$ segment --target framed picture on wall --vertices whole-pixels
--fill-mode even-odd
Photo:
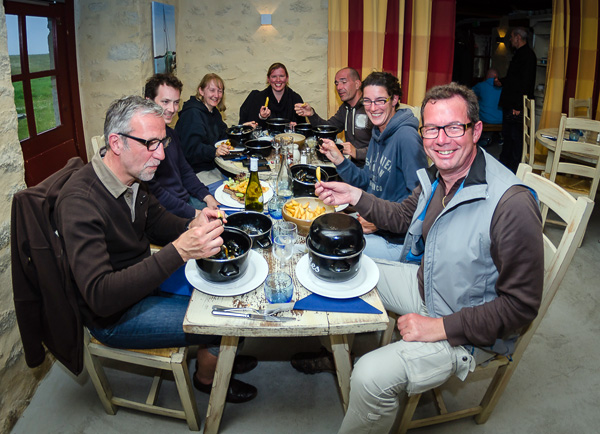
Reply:
[[[175,71],[176,67],[176,51],[175,28],[175,8],[174,6],[152,1],[152,8],[153,49],[154,53],[154,73],[171,73]]]

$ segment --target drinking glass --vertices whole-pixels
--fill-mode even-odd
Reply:
[[[273,227],[273,253],[282,263],[286,263],[293,256],[295,243],[298,235],[297,225],[295,223],[286,221],[277,221]]]

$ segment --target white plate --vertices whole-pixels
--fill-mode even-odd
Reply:
[[[241,295],[251,291],[260,286],[264,281],[268,274],[268,265],[265,259],[259,254],[252,250],[250,250],[248,259],[249,263],[246,273],[238,279],[228,282],[217,283],[208,281],[201,276],[197,268],[196,261],[192,259],[187,262],[185,269],[185,275],[190,284],[194,286],[197,290],[210,295],[227,297],[232,296]]]
[[[360,261],[360,267],[356,276],[344,282],[331,282],[323,280],[317,277],[310,269],[308,254],[305,254],[298,262],[296,266],[296,276],[302,285],[310,291],[319,295],[331,298],[340,299],[344,299],[362,296],[370,291],[377,285],[379,278],[379,269],[373,260],[367,256],[363,254]]]
[[[239,202],[234,199],[228,194],[224,192],[224,183],[216,189],[214,197],[220,203],[225,206],[235,208],[244,208],[244,204]],[[273,190],[266,181],[260,181],[262,187],[267,187],[267,191],[263,193],[263,198],[265,206],[268,202],[273,196]]]
[[[231,149],[231,151],[236,152],[240,152],[246,149],[244,148],[246,147],[233,147],[233,149]],[[224,144],[228,141],[226,138],[225,140],[221,140],[215,143],[214,147],[218,147],[222,144]]]

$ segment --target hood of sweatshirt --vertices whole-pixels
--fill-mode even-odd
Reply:
[[[382,133],[378,130],[380,129],[376,127],[373,128],[372,137],[375,141],[381,144],[385,143],[386,139],[396,133],[397,130],[404,127],[409,128],[413,128],[418,131],[419,122],[410,109],[400,109],[394,115]]]

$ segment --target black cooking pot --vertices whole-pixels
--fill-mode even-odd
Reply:
[[[290,124],[290,120],[289,119],[279,118],[270,118],[266,120],[267,125],[269,126],[269,130],[276,133],[284,133],[286,128],[288,128]]]
[[[307,138],[313,136],[314,136],[313,128],[311,124],[309,123],[298,123],[294,128],[294,132],[304,135]]]
[[[266,159],[271,153],[273,149],[271,141],[265,140],[252,139],[245,142],[244,145],[246,149],[246,153],[250,155],[260,155]]]
[[[297,164],[290,167],[293,179],[292,191],[294,197],[302,197],[311,196],[316,197],[315,190],[315,183],[317,182],[316,175],[316,170],[317,166],[305,164]],[[322,171],[321,176],[321,181],[328,181],[328,174]]]
[[[320,125],[313,127],[313,132],[316,138],[329,139],[335,141],[338,133],[342,131],[336,127],[332,125]]]
[[[310,244],[315,251],[323,255],[340,257],[341,256],[352,255],[363,250],[365,242],[362,227],[358,220],[351,216],[340,213],[329,213],[317,217],[311,225],[309,232],[310,243],[307,238],[307,245]]]
[[[249,265],[248,258],[252,243],[251,237],[239,229],[231,227],[225,227],[221,237],[224,241],[224,245],[228,246],[228,250],[234,250],[230,247],[237,244],[238,250],[236,256],[230,259],[226,258],[219,260],[218,255],[207,258],[202,258],[195,261],[200,275],[206,280],[213,282],[223,282],[236,280],[244,275]]]
[[[311,271],[316,277],[329,282],[341,282],[346,281],[356,276],[360,268],[360,260],[366,243],[364,238],[359,250],[352,254],[336,256],[332,255],[326,255],[318,252],[314,248],[309,235],[306,240],[309,264]]]
[[[251,126],[243,125],[237,125],[231,127],[227,129],[227,135],[229,140],[233,146],[241,146],[246,140],[250,139],[253,129]]]
[[[319,149],[317,149],[316,152],[317,158],[321,161],[325,162],[329,162],[330,161],[325,154],[321,153]],[[335,144],[340,151],[341,152],[343,153],[343,145],[341,144],[335,143]],[[318,142],[320,148],[321,141]],[[337,170],[336,173],[337,175]]]
[[[270,218],[264,214],[252,211],[240,211],[227,216],[227,227],[234,227],[241,230],[250,236],[252,243],[252,248],[266,248],[271,246],[271,238],[272,222]]]

